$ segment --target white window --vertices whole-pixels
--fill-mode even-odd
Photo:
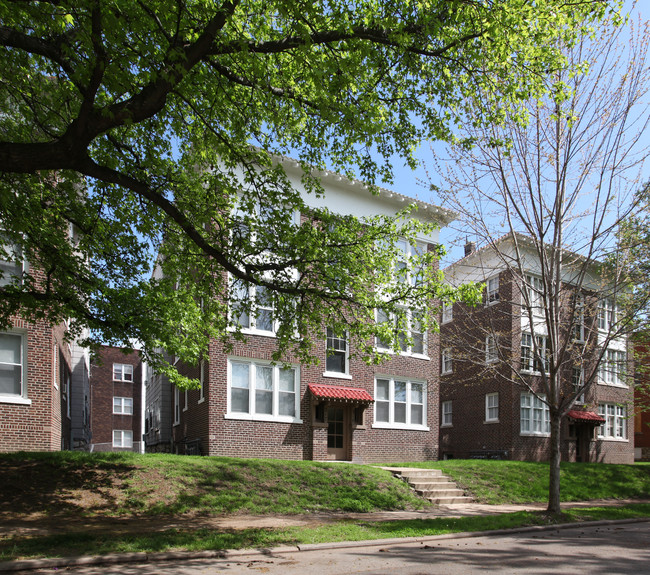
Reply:
[[[277,324],[274,318],[274,309],[270,293],[267,287],[243,284],[240,280],[234,280],[233,287],[232,320],[241,327],[243,331],[268,335],[274,335],[277,329]]]
[[[348,351],[347,338],[345,333],[339,336],[331,329],[327,327],[326,344],[326,373],[344,374],[348,374]]]
[[[26,380],[26,339],[24,335],[19,333],[0,333],[0,402],[7,402],[28,403],[27,397]]]
[[[184,392],[184,399],[183,412],[187,411],[189,407],[189,403],[188,399],[189,397],[189,393],[187,389]]]
[[[425,243],[421,242],[416,242],[414,246],[404,239],[397,240],[398,257],[395,266],[395,276],[397,280],[402,283],[409,283],[414,286],[418,285],[422,279],[422,269],[414,263],[414,258],[421,256],[427,251],[427,247]]]
[[[579,342],[585,341],[584,311],[584,298],[580,293],[572,298],[572,302],[574,309],[572,332],[573,334],[573,339]]]
[[[113,366],[113,380],[116,381],[133,382],[133,365],[126,364],[114,363]]]
[[[550,434],[550,417],[549,408],[545,401],[545,396],[538,397],[531,393],[522,393],[520,400],[520,431],[521,435],[541,435],[545,436]]]
[[[452,401],[444,401],[441,405],[441,410],[442,414],[441,421],[441,427],[448,427],[452,426]]]
[[[133,398],[125,397],[119,397],[115,396],[117,397],[113,397],[113,414],[133,415]]]
[[[488,279],[486,283],[486,303],[489,304],[494,303],[499,301],[499,277],[495,275],[495,277]]]
[[[197,403],[201,403],[205,401],[205,377],[206,365],[204,359],[200,363],[200,378],[199,398]]]
[[[617,313],[616,306],[612,298],[607,298],[600,301],[598,311],[598,326],[600,330],[609,331],[616,323],[616,317]]]
[[[113,430],[113,447],[124,448],[133,448],[133,432],[130,430]]]
[[[486,422],[498,422],[499,418],[499,393],[488,393],[485,397],[485,405],[486,409],[485,418]]]
[[[396,331],[399,330],[398,337],[400,353],[407,355],[427,356],[427,334],[422,325],[422,318],[423,312],[419,310],[403,310],[402,325],[399,325],[400,321],[396,316],[392,316],[379,308],[376,312],[376,321],[379,325],[384,323],[394,327]],[[382,340],[378,336],[375,341],[375,345],[378,350],[385,351],[390,351],[391,347],[390,342]]]
[[[544,288],[542,279],[536,276],[527,275],[525,288],[528,295],[528,302],[534,315],[544,316]]]
[[[410,428],[424,430],[429,430],[426,426],[426,386],[424,382],[412,381],[407,379],[387,377],[378,377],[375,382],[375,410],[373,427],[390,428]]]
[[[598,371],[598,375],[599,383],[607,385],[626,386],[625,374],[626,370],[626,353],[623,351],[607,349],[599,364]]]
[[[453,303],[442,303],[442,316],[441,320],[443,324],[453,320]]]
[[[442,374],[447,374],[453,372],[452,357],[452,352],[450,348],[445,348],[442,352],[441,366]]]
[[[26,269],[26,265],[21,247],[11,242],[5,241],[7,237],[3,237],[0,233],[0,286],[5,286],[16,282],[20,283]]]
[[[626,406],[615,404],[599,404],[598,414],[606,420],[598,429],[598,437],[606,439],[627,439],[627,425]]]
[[[540,373],[543,367],[545,371],[548,371],[549,365],[549,360],[547,346],[547,336],[535,335],[536,351],[533,347],[533,339],[530,333],[522,333],[521,344],[521,370],[531,372]]]
[[[498,358],[497,351],[496,340],[494,336],[490,335],[486,337],[485,349],[486,349],[485,359],[486,363],[491,363],[496,362]]]
[[[228,412],[227,417],[237,419],[247,419],[299,423],[299,414],[300,410],[299,401],[300,376],[298,366],[285,367],[260,361],[251,361],[236,359],[231,359],[228,363]]]
[[[573,392],[579,394],[576,396],[575,403],[578,404],[585,404],[584,388],[584,371],[582,367],[578,366],[574,366],[572,372],[572,380]]]
[[[180,422],[180,412],[181,414],[180,405],[180,391],[178,387],[174,386],[174,406],[173,404],[174,412],[174,419],[173,424],[177,426]]]

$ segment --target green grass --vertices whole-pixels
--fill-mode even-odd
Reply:
[[[422,508],[428,505],[413,494],[404,483],[394,480],[389,472],[372,467],[332,463],[159,455],[141,455],[130,453],[95,453],[60,452],[56,453],[25,453],[0,455],[0,483],[7,488],[0,490],[0,510],[8,509],[17,513],[44,512],[51,515],[120,516],[143,514],[154,516],[185,513],[208,514],[246,513],[251,514],[297,514],[323,510],[357,512]]]
[[[447,461],[393,464],[397,466],[409,466],[421,468],[439,468],[461,486],[470,491],[477,501],[492,504],[544,502],[548,500],[549,468],[547,463],[483,460],[447,460]],[[650,464],[621,465],[590,463],[561,463],[561,501],[581,501],[597,499],[620,499],[650,497]]]
[[[109,533],[102,534],[76,533],[72,538],[69,533],[46,537],[10,538],[0,542],[0,561],[42,557],[62,557],[88,554],[97,555],[120,552],[158,552],[174,550],[216,550],[250,548],[268,548],[276,546],[341,541],[355,541],[405,537],[419,537],[464,532],[476,532],[536,525],[545,525],[579,521],[650,517],[650,504],[633,504],[614,508],[600,507],[569,509],[560,517],[551,518],[541,512],[522,512],[483,517],[444,518],[373,522],[343,521],[312,528],[298,527],[279,529],[248,529],[233,531],[207,529],[189,530],[173,529],[158,533],[129,534]]]

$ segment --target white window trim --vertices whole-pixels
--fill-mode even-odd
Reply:
[[[289,364],[295,371],[295,416],[288,416],[278,415],[279,381],[278,375],[281,365],[274,365],[269,361],[232,356],[228,358],[227,367],[227,411],[223,418],[227,419],[240,420],[275,422],[280,423],[295,423],[300,424],[304,422],[300,418],[300,407],[301,389],[300,366],[297,364]],[[246,363],[251,365],[268,366],[273,366],[273,387],[272,394],[273,414],[259,414],[254,412],[255,391],[253,370],[250,371],[249,390],[249,413],[233,412],[231,409],[232,362],[241,363]]]
[[[597,313],[597,322],[598,328],[601,333],[608,333],[617,322],[618,309],[613,298],[605,298],[599,301]]]
[[[452,352],[451,348],[446,348],[442,350],[441,357],[441,375],[445,375],[453,373],[453,359]]]
[[[535,394],[528,392],[522,392],[520,396],[519,414],[520,414],[520,436],[545,437],[550,437],[550,417],[549,408],[545,401],[545,396],[541,395],[537,396]],[[522,408],[528,409],[530,412],[530,419],[529,417],[530,426],[532,429],[534,419],[533,416],[536,410],[541,410],[542,414],[542,425],[543,431],[523,430],[523,423],[524,419],[521,416]],[[530,406],[522,406],[524,396],[530,398],[531,402]],[[541,402],[541,407],[535,404],[536,402]],[[544,430],[548,427],[548,431]]]
[[[584,368],[580,366],[574,366],[572,370],[572,389],[574,393],[582,388],[582,390],[579,395],[577,395],[573,405],[581,405],[585,404],[584,376]],[[575,381],[575,375],[576,371],[579,371],[578,382]]]
[[[448,428],[453,427],[453,404],[452,400],[449,400],[441,402],[441,420],[440,428]],[[449,416],[450,422],[445,422],[446,416]]]
[[[327,334],[328,330],[332,332],[332,337],[338,339],[343,339],[345,342],[345,347],[344,354],[345,352],[344,372],[328,371],[326,366],[326,370],[323,374],[323,377],[345,379],[353,379],[349,373],[349,334],[346,330],[343,334],[343,338],[339,338],[332,328],[327,328],[326,333],[326,350],[325,367],[327,364],[327,359],[328,341],[329,337]]]
[[[6,404],[27,405],[31,405],[32,403],[28,396],[28,368],[27,355],[28,351],[27,347],[28,343],[27,338],[27,332],[20,330],[8,330],[10,331],[0,332],[9,335],[16,336],[21,338],[21,394],[0,394],[0,403]]]
[[[29,265],[21,246],[19,246],[20,253],[16,253],[16,244],[3,241],[8,238],[3,237],[2,231],[0,231],[0,249],[14,252],[13,255],[20,258],[20,262],[3,258],[4,253],[0,253],[0,261],[18,268],[16,271],[18,275],[14,274],[6,275],[0,278],[0,286],[13,284],[22,285],[23,283],[25,274],[29,272]]]
[[[485,394],[485,419],[484,423],[499,423],[499,392],[493,392]],[[489,415],[490,408],[496,408],[497,412],[497,416],[492,418]],[[490,406],[489,401],[490,403],[490,398],[494,397],[498,398],[497,399],[496,406]]]
[[[485,305],[492,305],[498,303],[500,300],[499,287],[499,275],[491,277],[486,280],[486,300]]]
[[[597,428],[597,438],[604,441],[609,441],[629,443],[627,428],[627,407],[614,403],[600,403],[598,406],[598,412],[600,416],[605,418],[605,422]],[[607,433],[610,418],[613,419],[614,436]],[[624,436],[618,436],[616,432],[618,425],[622,419],[621,427],[623,431]],[[614,410],[614,414],[610,415],[608,412],[611,406]],[[619,409],[623,412],[619,414]]]
[[[446,302],[442,304],[441,317],[441,323],[444,324],[453,321],[453,302]]]
[[[494,363],[498,361],[498,353],[496,339],[493,335],[487,335],[485,342],[485,360],[486,364]],[[489,354],[491,349],[493,349],[493,355]],[[492,346],[490,346],[490,342],[492,342]]]
[[[416,332],[417,333],[421,333],[423,342],[423,353],[413,352],[412,350],[412,346],[408,346],[406,350],[402,350],[396,351],[389,347],[379,346],[379,338],[375,337],[375,343],[374,347],[376,352],[394,355],[406,356],[430,361],[430,357],[428,354],[428,331]],[[408,334],[412,339],[412,310],[407,309],[407,330]],[[396,319],[394,314],[390,314],[386,323],[394,324]],[[379,310],[375,309],[375,322],[379,322],[378,316]]]
[[[411,245],[410,241],[404,238],[398,238],[397,243],[404,242],[404,249],[399,249],[399,255],[394,264],[394,270],[398,268],[398,263],[402,262],[404,265],[403,269],[405,270],[403,277],[399,278],[397,272],[395,271],[394,281],[398,283],[407,284],[414,286],[416,285],[419,274],[413,272],[412,258],[417,257],[420,253],[424,254],[427,253],[428,246],[426,241],[416,239],[415,246]]]
[[[520,368],[522,373],[537,374],[537,375],[541,374],[541,371],[537,370],[535,365],[536,361],[534,338],[537,342],[538,353],[541,357],[547,374],[548,372],[548,360],[546,356],[547,342],[547,336],[542,334],[530,335],[532,334],[524,331],[521,335],[520,356]],[[526,336],[531,338],[530,353],[530,358],[527,366],[523,365],[521,349],[523,347],[523,341]]]
[[[173,406],[172,404],[173,412],[173,425],[176,426],[180,424],[180,389],[174,385]]]
[[[625,382],[625,378],[627,359],[626,351],[609,348],[605,350],[599,364],[597,374],[597,383],[604,386],[622,388],[626,389],[630,386]],[[623,369],[612,368],[608,366],[617,366],[623,363]],[[608,373],[611,380],[606,379]],[[617,358],[620,355],[622,359]]]
[[[429,431],[430,429],[427,425],[428,406],[427,399],[427,382],[423,380],[419,380],[385,375],[376,375],[374,383],[374,394],[375,400],[374,404],[373,423],[372,427],[379,429],[402,429],[424,431]],[[377,422],[377,380],[389,380],[389,399],[381,402],[388,402],[389,406],[389,422]],[[395,393],[394,389],[396,380],[402,382],[406,382],[406,413],[407,423],[394,422]],[[422,424],[410,424],[411,408],[412,404],[411,399],[411,384],[422,385]]]
[[[585,343],[585,326],[584,303],[584,296],[581,294],[576,294],[573,299],[574,313],[574,321],[572,329],[574,341],[578,343]],[[575,332],[579,332],[577,338]]]
[[[183,412],[187,411],[189,407],[189,403],[188,398],[189,400],[188,393],[188,389],[184,390],[184,405],[182,410]]]
[[[205,360],[200,360],[200,375],[199,379],[200,383],[199,394],[199,398],[196,404],[202,404],[205,400]]]
[[[134,405],[133,398],[131,397],[113,396],[113,414],[118,415],[123,415],[132,416],[133,414]],[[125,407],[126,401],[124,400],[131,400],[131,413],[125,412]],[[116,411],[115,402],[116,398],[120,400],[120,411]]]
[[[538,317],[542,317],[545,315],[544,306],[544,288],[542,278],[538,276],[527,274],[525,277],[525,288],[528,293],[528,299],[531,310],[534,316]]]
[[[250,310],[248,311],[249,327],[238,326],[238,319],[232,313],[232,303],[229,307],[230,319],[233,324],[228,327],[228,331],[236,331],[239,327],[242,334],[253,335],[276,338],[279,327],[279,322],[277,318],[273,317],[272,326],[272,330],[263,330],[257,328],[257,311],[258,307],[262,309],[271,309],[274,317],[275,315],[275,309],[273,306],[265,307],[266,306],[257,306],[255,298],[257,288],[262,287],[252,284],[248,286],[248,297],[251,304]],[[229,282],[233,283],[233,277],[229,276]]]
[[[133,448],[133,434],[132,430],[113,430],[113,439],[112,443],[113,447],[129,449]],[[126,436],[127,438],[130,434],[130,444],[124,445]],[[116,433],[120,434],[119,437],[120,437],[119,441],[116,441]]]
[[[134,383],[134,366],[131,364],[126,364],[114,362],[112,368],[112,380],[121,382],[130,383]],[[121,378],[119,379],[115,377],[115,366],[119,366],[117,365],[121,366]],[[127,371],[130,371],[131,379],[126,379],[125,376]],[[124,368],[131,368],[129,370]]]

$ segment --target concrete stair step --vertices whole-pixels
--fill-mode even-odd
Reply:
[[[452,481],[446,480],[435,480],[431,481],[421,480],[416,481],[410,481],[408,482],[411,487],[415,489],[436,489],[455,488],[456,484]]]
[[[419,495],[437,505],[451,505],[471,502],[472,498],[465,495],[464,491],[458,488],[452,480],[443,474],[441,470],[437,469],[399,468],[392,468],[384,467],[396,476],[408,482],[410,487]]]
[[[432,503],[438,505],[452,505],[457,504],[472,503],[472,497],[462,496],[457,497],[441,497],[427,498]]]

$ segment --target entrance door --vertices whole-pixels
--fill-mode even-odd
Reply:
[[[328,407],[327,412],[328,429],[327,438],[327,451],[329,459],[338,460],[348,460],[347,450],[348,436],[347,430],[349,426],[348,415],[348,410],[341,407]]]

